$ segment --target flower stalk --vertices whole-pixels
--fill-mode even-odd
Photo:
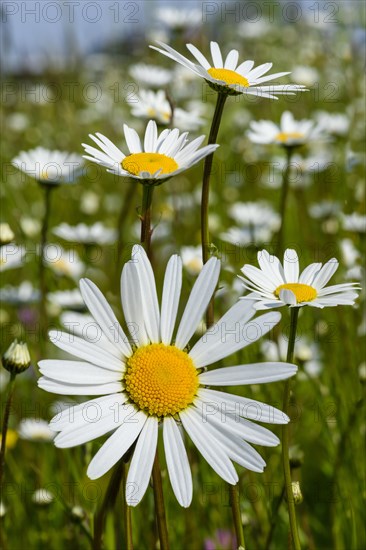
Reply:
[[[241,518],[239,492],[238,485],[233,485],[229,484],[230,500],[236,537],[237,541],[237,546],[244,550],[245,550],[245,543],[243,526]]]
[[[141,244],[143,244],[145,249],[149,258],[151,255],[151,238],[152,234],[151,223],[151,208],[153,196],[154,186],[145,184],[143,186],[143,195],[141,217]]]
[[[46,305],[47,291],[45,263],[44,255],[47,243],[48,232],[51,209],[51,195],[55,185],[41,185],[44,191],[44,214],[41,231],[40,247],[39,268],[40,301],[39,304],[40,326],[41,331],[40,338],[40,347],[43,348],[43,340],[44,330],[47,326],[47,314]]]
[[[289,454],[289,441],[290,437],[289,428],[289,424],[284,424],[282,427],[282,458],[285,482],[285,488],[287,500],[291,536],[294,550],[301,550],[301,547],[299,539],[295,505],[295,500],[293,494],[290,463]],[[299,309],[298,307],[291,308],[290,330],[287,353],[287,362],[292,364],[293,360]],[[285,384],[283,406],[283,412],[288,415],[289,411],[291,390],[290,379],[286,379]]]
[[[285,146],[286,154],[286,165],[283,174],[281,192],[279,211],[280,217],[280,226],[278,231],[276,247],[276,251],[275,255],[279,257],[283,251],[283,240],[285,225],[286,209],[288,197],[289,187],[289,180],[291,168],[291,162],[293,154],[294,148],[293,146]]]
[[[6,442],[8,427],[9,420],[13,396],[15,384],[16,372],[11,372],[10,379],[8,387],[8,394],[5,407],[2,428],[1,442],[0,457],[0,488],[2,487],[3,475],[4,474],[5,462]]]
[[[156,515],[160,542],[160,546],[161,550],[169,550],[169,543],[167,526],[164,500],[162,484],[161,471],[158,454],[158,449],[156,453],[153,466],[152,473],[154,496]]]

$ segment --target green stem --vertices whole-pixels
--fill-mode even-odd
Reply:
[[[149,185],[143,185],[143,196],[141,218],[141,242],[144,246],[147,254],[150,258],[151,252],[151,238],[152,234],[151,223],[151,208],[153,196],[154,187]]]
[[[117,464],[113,471],[101,506],[95,517],[94,524],[93,547],[92,545],[93,550],[101,550],[102,546],[102,539],[107,511],[113,508],[117,498],[119,489],[124,473],[125,465],[122,458]]]
[[[290,437],[289,430],[289,424],[284,424],[282,427],[282,458],[285,482],[285,488],[287,499],[291,536],[293,543],[294,550],[301,550],[296,517],[295,503],[292,490],[292,484],[290,463],[289,454],[289,441]],[[287,362],[291,363],[293,362],[294,350],[299,309],[298,307],[291,308],[290,330],[287,354]],[[285,383],[283,406],[283,410],[285,414],[289,415],[291,389],[290,388],[290,378]]]
[[[2,487],[2,483],[5,465],[6,440],[7,436],[8,426],[10,413],[13,394],[14,390],[16,374],[12,373],[10,379],[8,389],[8,395],[5,407],[3,422],[2,427],[1,445],[0,454],[0,488]]]
[[[156,516],[160,542],[160,550],[169,550],[169,543],[167,526],[163,493],[161,473],[158,454],[158,449],[156,452],[152,472]]]
[[[280,216],[280,226],[278,231],[276,247],[276,254],[279,258],[283,251],[283,240],[285,224],[285,219],[287,202],[289,187],[289,179],[291,168],[291,161],[294,149],[294,147],[286,147],[286,165],[285,169],[283,173],[282,183],[279,212]]]
[[[119,277],[120,264],[120,260],[123,249],[124,241],[124,235],[125,223],[127,219],[129,214],[132,201],[135,195],[137,184],[135,179],[131,178],[125,194],[123,198],[123,203],[119,215],[117,225],[118,236],[117,243],[117,253],[116,264],[117,274]]]
[[[210,256],[210,243],[209,222],[208,218],[209,214],[209,205],[210,183],[211,172],[213,161],[214,153],[212,153],[205,158],[202,184],[201,207],[201,239],[203,263],[207,262]],[[208,144],[215,144],[216,142],[222,115],[226,100],[228,96],[225,94],[218,93],[216,105],[208,140]],[[206,316],[206,322],[207,326],[212,326],[214,319],[213,298],[209,304]]]
[[[241,517],[240,507],[239,490],[238,485],[233,485],[229,484],[230,500],[232,511],[233,519],[235,530],[237,542],[237,546],[245,550],[245,543],[243,527]]]
[[[125,539],[125,550],[133,550],[132,526],[131,507],[127,504],[126,499],[126,493],[127,471],[127,464],[124,462],[123,467],[122,491],[123,493],[124,515]]]
[[[44,192],[44,214],[41,232],[40,246],[39,269],[40,300],[39,304],[40,326],[40,349],[43,350],[43,341],[45,329],[47,328],[47,312],[46,308],[47,288],[45,273],[45,263],[44,256],[47,243],[47,239],[51,207],[51,193],[55,186],[46,184],[42,185]]]

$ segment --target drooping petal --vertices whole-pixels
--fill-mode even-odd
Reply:
[[[163,433],[165,453],[170,481],[175,495],[180,505],[184,507],[188,507],[192,499],[193,487],[191,471],[186,451],[181,434],[175,420],[170,417],[165,417],[163,425]]]
[[[199,378],[201,385],[225,386],[238,385],[257,384],[277,381],[292,377],[297,371],[297,366],[293,364],[278,362],[265,362],[259,363],[220,368],[200,374]]]

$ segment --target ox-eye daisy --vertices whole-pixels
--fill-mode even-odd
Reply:
[[[178,129],[164,129],[159,136],[155,121],[150,120],[146,128],[143,145],[136,131],[125,124],[124,131],[126,142],[129,152],[127,156],[107,138],[98,132],[96,136],[90,135],[91,139],[99,146],[101,151],[87,144],[83,144],[87,155],[83,157],[106,167],[108,172],[122,176],[134,178],[144,183],[159,185],[173,176],[189,168],[208,155],[214,152],[219,145],[213,144],[199,148],[205,139],[205,136],[201,136],[188,143],[188,132],[180,133]]]
[[[252,121],[250,124],[250,129],[247,134],[250,140],[255,143],[264,144],[277,144],[286,147],[293,147],[298,146],[321,139],[325,139],[326,137],[323,126],[309,119],[304,119],[299,121],[295,120],[293,115],[290,111],[286,111],[282,114],[279,126],[271,121],[266,120]]]
[[[27,152],[21,151],[19,155],[12,160],[12,164],[17,168],[29,176],[34,178],[42,184],[47,185],[57,185],[65,183],[73,183],[77,177],[81,174],[83,167],[83,163],[82,159],[79,155],[71,153],[55,150],[49,150],[42,147],[38,147]]]
[[[53,331],[49,335],[55,345],[74,356],[77,360],[44,360],[39,363],[42,376],[38,386],[52,393],[75,395],[97,395],[102,396],[64,411],[51,420],[51,428],[59,433],[55,439],[56,446],[63,448],[76,446],[113,432],[97,452],[89,465],[87,473],[91,479],[99,478],[115,465],[136,441],[126,483],[135,489],[126,496],[128,504],[135,505],[141,500],[148,486],[158,439],[158,425],[162,426],[167,468],[174,492],[181,506],[188,507],[192,498],[192,478],[181,426],[216,473],[230,484],[237,484],[238,476],[232,461],[256,472],[263,472],[265,462],[250,443],[271,446],[277,445],[279,440],[271,431],[251,421],[286,424],[289,418],[280,411],[260,402],[207,388],[213,386],[255,384],[286,379],[296,372],[296,365],[277,362],[241,365],[205,371],[206,367],[236,352],[268,332],[281,319],[278,312],[267,313],[252,320],[255,313],[252,303],[237,302],[188,352],[188,344],[203,316],[218,281],[220,264],[217,258],[211,258],[204,266],[193,287],[176,333],[173,339],[182,282],[182,261],[177,255],[172,256],[167,266],[160,309],[151,265],[141,246],[135,246],[131,260],[123,268],[121,280],[122,305],[132,344],[127,338],[110,307],[99,290],[91,281],[83,279],[80,284],[84,301],[104,336],[96,341],[65,333]]]
[[[239,56],[239,52],[234,49],[230,51],[224,61],[219,45],[215,42],[211,42],[210,46],[212,59],[212,63],[208,61],[204,55],[192,44],[186,45],[199,64],[194,63],[179,53],[168,45],[161,42],[156,43],[161,47],[149,46],[172,59],[192,71],[197,75],[205,79],[210,86],[220,93],[232,95],[241,94],[246,94],[269,98],[277,99],[276,95],[294,95],[294,92],[301,91],[305,91],[305,86],[292,84],[282,85],[274,84],[263,86],[262,84],[290,74],[289,72],[282,72],[264,76],[272,67],[273,63],[265,63],[254,68],[254,61],[250,60],[245,61],[238,65]]]
[[[284,254],[283,266],[277,257],[271,255],[265,250],[258,252],[258,261],[260,269],[246,263],[241,270],[244,276],[239,278],[243,281],[245,287],[251,293],[241,299],[256,300],[255,306],[257,310],[269,309],[287,305],[294,307],[311,306],[321,308],[340,305],[353,305],[357,295],[357,283],[347,283],[334,285],[326,287],[328,282],[338,268],[338,262],[334,257],[323,265],[319,263],[310,264],[300,274],[298,257],[295,250],[287,249]]]

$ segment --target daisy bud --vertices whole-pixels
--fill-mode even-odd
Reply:
[[[7,370],[12,374],[19,374],[23,372],[28,369],[31,363],[29,351],[26,343],[20,342],[14,339],[14,341],[3,355],[2,359],[3,367]]]
[[[0,226],[0,245],[4,245],[8,244],[12,242],[15,236],[9,225],[6,223],[1,223]]]
[[[292,492],[295,504],[297,505],[302,503],[303,499],[303,496],[301,491],[300,482],[296,481],[294,482],[292,482]]]

